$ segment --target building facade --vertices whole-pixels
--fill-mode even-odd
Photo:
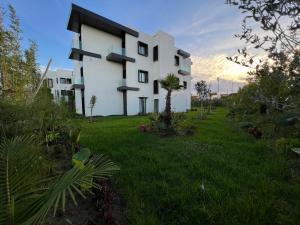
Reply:
[[[63,99],[66,101],[70,100],[74,94],[72,88],[73,83],[74,85],[74,72],[70,70],[56,69],[58,70],[48,70],[46,76],[43,81],[44,85],[50,88],[54,101],[58,103],[59,102]]]
[[[73,4],[72,7],[67,29],[74,32],[73,45],[69,58],[74,60],[75,66],[74,70],[75,82],[72,87],[75,91],[76,112],[90,117],[90,107],[89,103],[92,96],[94,95],[98,98],[92,114],[105,116],[110,115],[132,115],[143,114],[151,112],[163,112],[165,105],[165,101],[166,91],[160,87],[159,80],[164,79],[169,73],[173,73],[178,77],[183,88],[179,91],[172,93],[172,110],[178,112],[184,112],[190,109],[191,105],[191,65],[190,54],[182,50],[175,47],[175,42],[174,37],[162,31],[157,32],[154,36],[139,32],[110,20]]]

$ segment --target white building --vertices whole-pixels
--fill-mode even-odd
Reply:
[[[96,95],[97,101],[93,113],[95,115],[133,115],[142,114],[150,112],[164,112],[166,91],[160,87],[159,80],[165,78],[167,74],[172,73],[176,75],[180,80],[180,84],[184,86],[182,90],[174,92],[172,96],[172,110],[178,112],[184,112],[190,109],[191,105],[191,78],[190,74],[191,66],[190,54],[182,50],[175,47],[175,42],[174,37],[164,32],[160,31],[153,36],[131,29],[87,10],[76,5],[72,4],[72,7],[67,29],[74,32],[73,45],[69,58],[74,60],[75,64],[74,75],[75,73],[75,84],[72,86],[75,91],[76,112],[80,114],[90,116],[90,108],[89,104],[91,96]]]
[[[55,70],[48,70],[46,76],[43,81],[46,86],[50,88],[52,94],[55,101],[58,102],[63,98],[67,101],[68,101],[70,97],[74,94],[71,88],[74,83],[74,72],[70,70],[59,69]]]

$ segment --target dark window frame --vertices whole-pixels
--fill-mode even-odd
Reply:
[[[175,62],[174,60],[174,62],[175,66],[179,66],[180,62],[180,57],[176,55],[174,57]]]
[[[70,78],[65,78],[66,82],[66,84],[72,84],[72,79]]]
[[[66,84],[66,78],[60,78],[60,84]],[[63,82],[62,83],[62,81],[63,81]]]
[[[159,84],[158,80],[154,80],[153,83],[153,93],[155,94],[159,94]]]
[[[183,81],[183,88],[186,89],[187,89],[187,82],[185,81]]]
[[[138,82],[141,83],[148,83],[149,81],[149,72],[144,70],[138,70]],[[140,77],[140,75],[141,73],[145,75],[144,82],[141,75]]]
[[[143,42],[138,41],[137,47],[138,47],[137,51],[139,55],[141,55],[147,57],[148,57],[148,44],[147,44]],[[140,47],[144,48],[145,49],[145,53],[141,52],[140,51]]]
[[[158,45],[157,45],[153,47],[153,61],[158,61]]]
[[[50,88],[53,88],[53,79],[49,78],[48,78],[47,82],[47,86]]]

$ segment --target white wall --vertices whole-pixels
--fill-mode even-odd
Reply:
[[[123,114],[123,100],[122,93],[117,91],[117,87],[119,86],[122,79],[122,65],[117,63],[111,62],[106,60],[106,56],[109,54],[108,50],[113,46],[121,48],[121,38],[109,34],[82,24],[81,32],[82,38],[82,46],[83,50],[101,54],[102,58],[100,59],[87,56],[83,56],[83,70],[85,89],[85,111],[87,116],[90,116],[90,107],[89,103],[93,94],[98,98],[93,113],[95,115],[100,115],[104,116],[111,115],[119,115]]]

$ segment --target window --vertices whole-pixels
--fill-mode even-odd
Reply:
[[[48,86],[49,88],[53,88],[53,79],[48,79]]]
[[[72,80],[70,78],[66,78],[66,84],[72,84]]]
[[[175,66],[179,66],[179,61],[180,59],[178,58],[180,57],[175,55],[174,57],[175,61]]]
[[[154,112],[157,113],[159,112],[159,99],[154,99]]]
[[[66,79],[64,78],[60,78],[60,83],[62,84],[66,84]]]
[[[158,59],[158,46],[155,46],[153,49],[153,61],[157,61]]]
[[[56,82],[58,85],[58,78],[56,78]]]
[[[146,103],[147,97],[139,97],[139,113],[143,115],[144,114],[146,114]]]
[[[65,90],[61,90],[61,96],[66,96],[67,95],[67,91]]]
[[[183,85],[184,89],[187,89],[187,82],[185,81],[183,81]]]
[[[158,80],[154,80],[153,83],[153,92],[154,94],[158,94],[159,92],[159,87]]]
[[[147,71],[139,70],[138,73],[138,82],[143,83],[148,83],[148,72]]]
[[[138,42],[138,54],[142,55],[147,57],[148,55],[148,45],[142,42]]]

